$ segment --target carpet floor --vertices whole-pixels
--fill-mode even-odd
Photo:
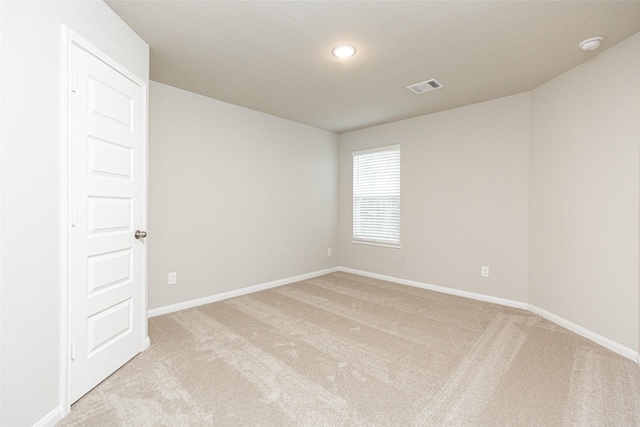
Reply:
[[[132,360],[73,405],[71,412],[59,426],[179,426],[202,425],[237,426],[476,426],[640,425],[640,368],[635,363],[529,312],[345,273],[332,274],[149,319],[150,348]]]

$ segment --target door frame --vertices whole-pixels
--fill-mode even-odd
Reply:
[[[60,107],[60,186],[61,190],[60,199],[61,258],[60,263],[61,268],[60,333],[60,389],[59,394],[63,417],[69,413],[71,404],[70,400],[69,317],[69,270],[70,182],[70,156],[69,121],[70,92],[71,49],[73,45],[77,46],[91,54],[141,87],[143,91],[142,101],[143,137],[141,155],[143,155],[143,168],[141,176],[143,180],[144,189],[142,199],[142,214],[143,222],[140,226],[142,230],[147,230],[148,164],[148,84],[114,60],[91,43],[64,25],[61,25],[61,42]],[[141,245],[143,264],[142,272],[143,296],[142,308],[143,324],[140,339],[140,351],[146,350],[150,345],[147,326],[148,314],[147,295],[148,289],[147,276],[147,245]]]

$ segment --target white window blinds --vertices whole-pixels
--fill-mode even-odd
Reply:
[[[400,145],[371,150],[361,151],[352,153],[353,157],[353,236],[352,243],[366,243],[397,247],[400,247]]]

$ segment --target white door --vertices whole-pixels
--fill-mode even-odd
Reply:
[[[146,333],[144,267],[144,239],[135,237],[136,230],[144,227],[144,206],[146,182],[145,171],[144,89],[122,74],[79,46],[72,44],[70,49],[69,84],[69,241],[69,355],[70,403],[74,402],[141,351]]]

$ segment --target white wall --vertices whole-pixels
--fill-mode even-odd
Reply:
[[[639,327],[638,231],[640,136],[640,33],[602,52],[592,59],[533,91],[531,97],[530,224],[529,278],[531,303],[637,351]]]
[[[527,230],[528,188],[529,94],[522,94],[340,135],[340,266],[347,267],[419,282],[520,301],[527,301]],[[394,144],[401,144],[401,249],[352,244],[352,151]],[[489,279],[480,277],[480,265],[488,265],[492,271]]]
[[[29,426],[60,410],[60,302],[61,298],[60,175],[60,68],[61,24],[67,25],[144,80],[148,81],[148,47],[104,3],[96,1],[74,2],[18,2],[2,1],[1,22],[2,87],[1,92],[1,221],[2,251],[0,261],[1,279],[1,403],[0,426]]]
[[[337,266],[337,146],[335,134],[201,96],[152,81],[150,95],[149,239],[149,308],[152,309]],[[167,285],[167,274],[174,271],[178,273],[178,285]],[[334,248],[333,256],[327,257],[328,247]]]

